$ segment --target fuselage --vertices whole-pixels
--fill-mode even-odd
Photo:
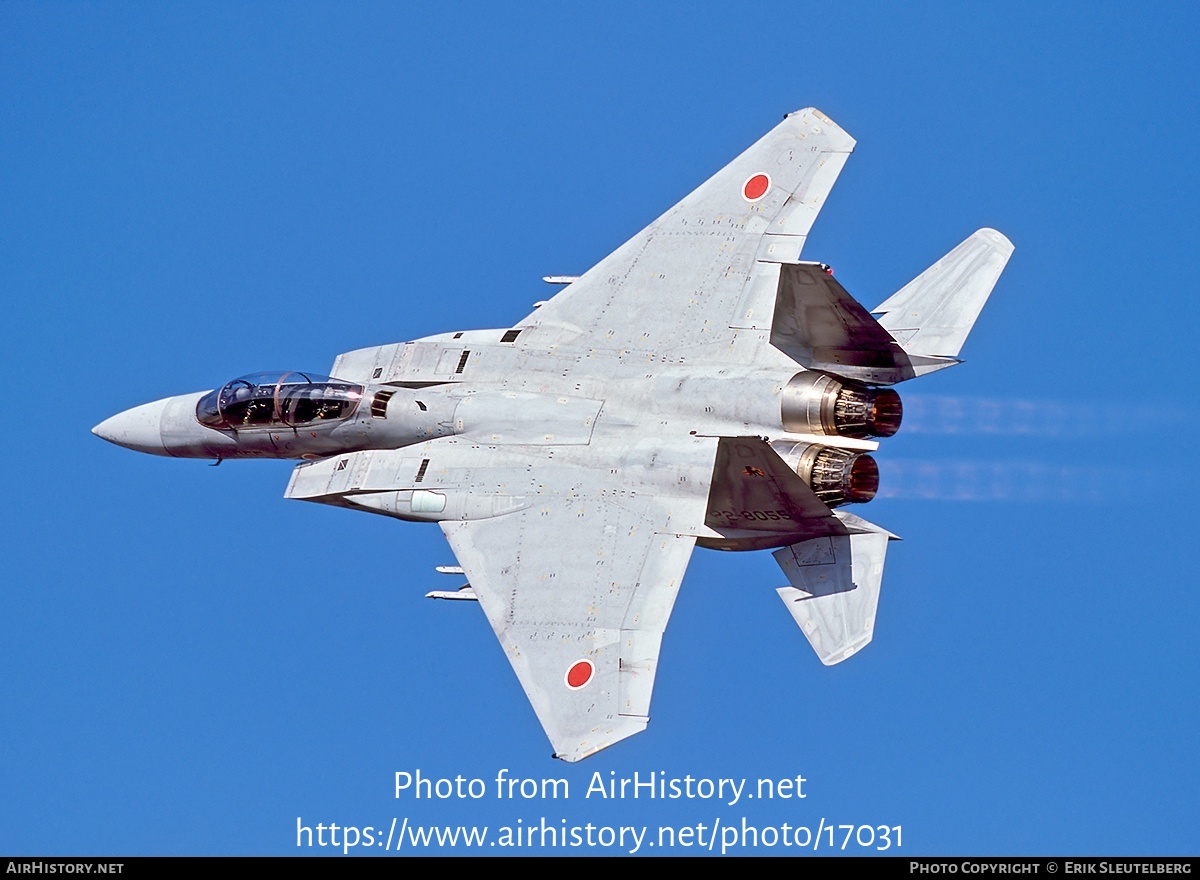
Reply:
[[[678,472],[628,474],[632,485],[664,481],[708,488],[712,480],[712,447],[718,437],[762,437],[830,505],[869,500],[877,484],[877,469],[867,452],[879,445],[868,437],[893,433],[900,420],[895,392],[850,385],[813,370],[798,373],[794,362],[751,367],[656,362],[643,353],[523,347],[498,342],[507,331],[470,331],[342,355],[333,371],[345,370],[351,378],[333,378],[305,372],[258,373],[240,377],[212,390],[171,397],[129,409],[97,425],[92,432],[117,445],[161,456],[207,459],[281,458],[311,462],[294,475],[288,496],[365,509],[408,520],[472,519],[497,515],[529,495],[513,484],[512,475],[545,470],[572,460],[584,466],[594,452],[617,465],[629,451],[655,445]],[[762,545],[763,535],[743,536],[715,512],[698,537],[710,546],[745,550]],[[345,455],[374,451],[374,463],[357,465],[358,477],[331,473],[350,464]],[[390,480],[414,484],[379,493],[366,476],[383,467]],[[495,490],[485,490],[489,473],[500,475]]]
[[[547,351],[544,358],[528,358],[515,370],[489,370],[484,374],[380,383],[361,383],[299,371],[253,374],[235,379],[216,389],[170,397],[128,409],[95,426],[93,433],[118,445],[155,455],[219,460],[243,458],[311,459],[367,449],[394,449],[462,433],[485,440],[500,433],[510,441],[550,447],[581,431],[580,416],[590,414],[589,435],[599,424],[606,433],[624,430],[645,432],[649,423],[657,435],[746,435],[817,441],[861,451],[877,448],[874,441],[838,433],[837,425],[823,425],[818,411],[806,422],[796,423],[797,404],[789,397],[797,369],[695,368],[596,358],[596,374],[586,370],[592,355],[574,358],[561,351]],[[445,334],[407,345],[436,346],[457,357],[463,346],[442,344]],[[476,343],[467,353],[486,360],[486,348]],[[514,353],[507,347],[495,353],[501,357]]]
[[[412,389],[363,385],[309,373],[294,371],[241,376],[214,390],[174,396],[126,410],[95,426],[93,433],[116,444],[147,453],[174,457],[224,460],[246,458],[315,459],[339,453],[378,448],[398,448],[453,433],[454,403],[440,391],[418,394]]]

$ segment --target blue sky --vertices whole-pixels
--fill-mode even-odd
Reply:
[[[295,854],[295,823],[511,825],[566,819],[570,825],[902,825],[902,854],[1195,854],[1198,696],[1194,369],[1197,317],[1199,15],[1190,4],[744,4],[617,5],[47,4],[0,5],[0,280],[10,395],[0,601],[0,852],[51,854]],[[509,326],[549,293],[540,276],[583,272],[771,128],[790,109],[819,106],[859,141],[805,248],[871,307],[981,225],[1003,230],[1017,249],[964,352],[966,365],[901,388],[911,419],[878,453],[884,491],[860,512],[904,537],[890,548],[874,644],[844,665],[823,669],[773,593],[784,581],[769,554],[695,554],[666,635],[649,730],[576,766],[557,762],[477,606],[426,601],[427,589],[456,587],[432,568],[454,561],[438,529],[283,500],[289,464],[172,462],[120,450],[89,435],[89,427],[123,408],[263,369],[327,370],[338,352],[456,329]],[[627,775],[805,779],[806,798],[788,801],[600,800],[583,796],[593,773]],[[419,770],[431,777],[568,779],[569,800],[395,800],[394,773]]]

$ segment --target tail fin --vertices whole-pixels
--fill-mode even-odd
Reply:
[[[851,534],[808,539],[777,550],[773,555],[792,585],[776,591],[824,665],[834,665],[855,654],[872,640],[887,543],[898,538],[886,530],[844,511],[834,513]]]
[[[923,367],[913,360],[918,375],[953,365],[967,337],[1014,249],[1013,243],[995,229],[985,228],[977,231],[912,281],[873,310],[875,314],[882,314],[878,321],[910,356],[934,359]]]

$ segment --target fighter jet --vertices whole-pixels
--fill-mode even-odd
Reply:
[[[221,460],[253,457],[297,459],[285,496],[440,526],[467,580],[463,590],[429,595],[478,601],[560,759],[575,762],[646,728],[663,633],[694,547],[734,551],[772,550],[789,584],[777,592],[824,665],[842,662],[872,640],[886,548],[895,535],[845,509],[873,499],[880,472],[870,453],[902,424],[898,383],[955,365],[962,346],[1014,248],[1004,235],[985,227],[869,312],[850,296],[824,264],[799,260],[809,231],[856,142],[827,116],[812,108],[795,112],[683,200],[582,276],[547,278],[565,287],[509,328],[459,331],[338,355],[328,376],[299,372],[252,374],[211,390],[168,398],[123,411],[92,430],[120,446],[164,456]]]

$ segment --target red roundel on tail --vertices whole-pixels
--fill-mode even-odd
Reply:
[[[769,190],[771,183],[770,177],[764,173],[758,173],[749,178],[745,183],[743,187],[743,197],[748,201],[753,202],[762,198]]]
[[[567,687],[574,690],[584,687],[593,678],[595,671],[595,665],[589,660],[584,659],[578,661],[571,666],[566,673],[565,680]]]

